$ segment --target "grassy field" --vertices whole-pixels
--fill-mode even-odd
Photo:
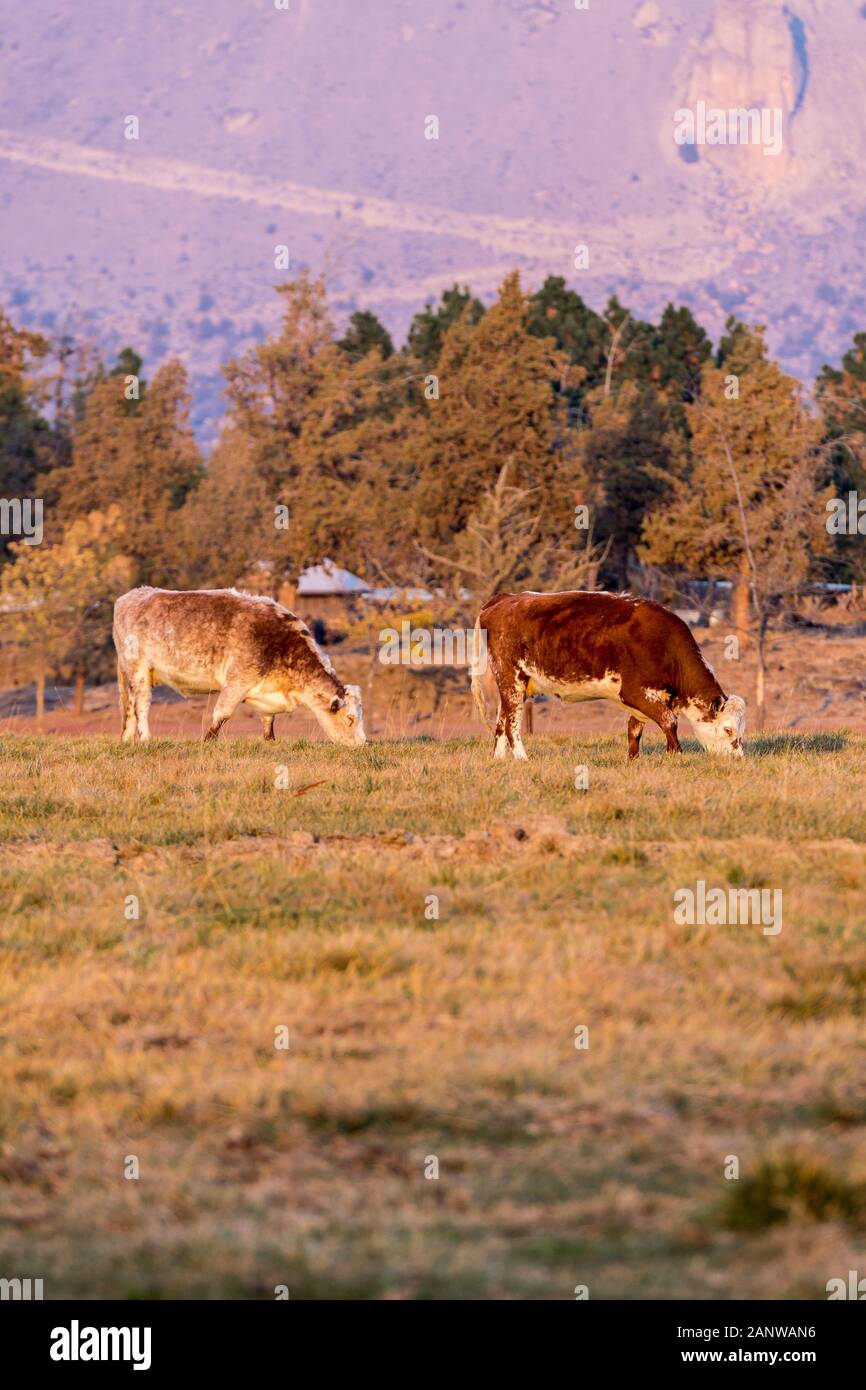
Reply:
[[[280,1284],[295,1298],[572,1298],[579,1284],[593,1297],[824,1298],[826,1281],[863,1266],[866,1176],[866,912],[866,738],[826,734],[752,739],[744,762],[720,764],[693,750],[669,760],[654,742],[637,765],[626,765],[624,737],[529,739],[530,762],[494,764],[479,740],[382,742],[352,753],[319,743],[160,740],[137,748],[106,738],[3,737],[0,866],[3,911],[0,949],[0,1276],[43,1277],[46,1297],[272,1297]],[[672,894],[700,879],[711,885],[781,888],[784,930],[767,937],[759,925],[677,926]],[[575,789],[575,764],[588,765],[589,789]],[[729,1155],[739,1158],[739,1179],[724,1177]]]

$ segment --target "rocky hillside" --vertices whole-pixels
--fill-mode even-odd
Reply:
[[[167,353],[179,353],[194,377],[200,431],[212,436],[221,410],[219,364],[276,324],[274,247],[287,245],[292,266],[327,267],[337,320],[361,305],[374,308],[399,338],[416,308],[457,278],[489,298],[507,269],[517,264],[529,286],[562,273],[597,307],[614,291],[643,315],[655,315],[669,298],[685,301],[714,333],[728,312],[769,324],[772,348],[805,380],[866,324],[861,248],[866,228],[864,100],[866,93],[866,7],[857,0],[621,0],[580,10],[569,0],[327,0],[244,0],[208,0],[207,7],[170,0],[119,8],[113,0],[47,0],[6,12],[0,46],[0,299],[20,323],[91,337],[110,353],[129,340],[145,353],[149,372]],[[676,112],[701,102],[710,108],[769,107],[782,112],[782,148],[775,157],[756,147],[676,144]],[[577,244],[589,247],[589,268],[573,269]],[[138,119],[138,139],[125,139],[131,115]]]

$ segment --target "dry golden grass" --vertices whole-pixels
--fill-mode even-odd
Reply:
[[[46,1297],[269,1297],[284,1283],[293,1297],[568,1297],[583,1283],[594,1297],[825,1297],[825,1282],[862,1263],[866,1119],[863,1078],[866,739],[826,734],[753,741],[746,761],[721,766],[695,750],[668,760],[653,743],[639,765],[626,765],[624,738],[531,739],[529,764],[494,764],[479,741],[376,743],[353,754],[322,744],[166,741],[131,748],[109,739],[4,738],[0,816],[3,922],[0,940],[0,1276],[44,1277]],[[783,889],[784,930],[770,938],[756,926],[675,926],[672,893],[696,881]],[[574,790],[574,764],[589,765],[590,790]],[[724,1179],[726,1155],[740,1157],[740,1181]],[[275,790],[275,766],[289,766],[289,789]],[[140,1179],[124,1179],[126,1156],[140,1160]],[[589,1050],[574,1049],[577,1026],[589,1027]],[[439,920],[424,918],[428,895],[439,896]],[[289,1027],[289,1051],[274,1048],[278,1026]],[[439,1158],[439,1180],[424,1178],[427,1156]],[[140,900],[140,920],[124,917],[131,894]]]

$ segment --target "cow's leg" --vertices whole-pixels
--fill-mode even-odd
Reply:
[[[494,758],[505,758],[512,744],[513,734],[514,699],[512,694],[516,681],[516,673],[493,664],[492,668],[498,694],[498,709],[494,732]]]
[[[275,740],[274,727],[274,722],[275,716],[272,714],[266,714],[262,716],[263,739],[273,741]]]
[[[524,708],[524,702],[522,696],[506,721],[506,736],[514,758],[518,760],[527,760],[528,755],[522,742],[521,730]]]
[[[505,730],[505,706],[502,694],[502,686],[499,673],[494,670],[494,678],[496,683],[498,704],[497,713],[494,729],[494,749],[493,754],[494,758],[505,758],[508,748]]]
[[[624,686],[620,695],[621,702],[641,716],[656,723],[664,734],[669,754],[682,752],[677,735],[677,716],[661,699],[647,697],[642,689],[628,690]],[[628,728],[631,732],[631,721]]]
[[[678,739],[677,732],[678,721],[676,714],[669,709],[665,709],[652,716],[665,735],[668,753],[681,753],[682,749]]]
[[[660,724],[667,740],[667,753],[681,753],[682,749],[678,739],[677,730],[678,722],[676,716],[669,712],[667,724]]]
[[[146,741],[150,739],[149,722],[149,712],[151,701],[152,686],[150,669],[146,667],[140,667],[128,675],[133,701],[135,725],[139,741]]]
[[[122,741],[133,741],[136,733],[136,718],[134,700],[126,674],[118,662],[117,673],[122,722],[121,735]]]
[[[210,741],[216,739],[222,727],[232,715],[238,706],[243,700],[248,692],[248,687],[239,687],[235,685],[227,685],[220,691],[214,706],[210,726],[204,736],[204,741]]]
[[[628,755],[629,759],[635,759],[639,756],[640,748],[640,742],[645,725],[645,721],[633,715],[628,719]]]
[[[527,756],[521,737],[521,727],[525,697],[525,681],[521,679],[519,673],[515,671],[509,681],[500,688],[502,710],[501,715],[506,743],[516,760],[526,760]]]

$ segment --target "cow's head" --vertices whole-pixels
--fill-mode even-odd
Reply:
[[[746,701],[735,694],[717,699],[705,713],[696,712],[691,721],[697,738],[707,752],[718,755],[744,757],[743,742],[745,731],[745,717]]]
[[[346,685],[342,696],[333,691],[319,696],[310,706],[321,727],[332,741],[351,748],[365,745],[366,739],[363,723],[360,686]]]

